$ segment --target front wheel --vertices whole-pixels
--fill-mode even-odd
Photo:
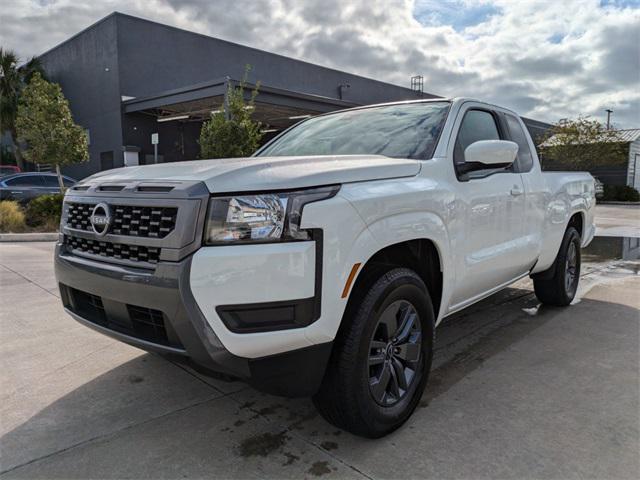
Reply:
[[[417,406],[426,384],[432,358],[435,322],[432,305],[426,285],[415,272],[404,268],[396,268],[384,274],[365,289],[356,305],[350,305],[335,343],[330,362],[321,387],[314,399],[314,403],[323,417],[331,423],[354,434],[372,438],[381,437],[400,427],[409,417]]]
[[[578,232],[574,227],[570,226],[566,231],[558,254],[552,266],[549,271],[534,277],[534,288],[537,298],[544,304],[558,306],[567,306],[572,302],[576,294],[579,281],[581,264],[581,254],[580,250],[581,242],[580,236]]]

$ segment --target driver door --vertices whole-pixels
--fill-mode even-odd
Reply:
[[[521,177],[513,167],[488,168],[464,173],[464,150],[475,141],[506,139],[497,113],[483,106],[469,106],[459,114],[463,118],[459,122],[452,155],[457,177],[457,201],[462,221],[457,233],[456,246],[456,286],[452,297],[451,310],[462,308],[485,295],[497,287],[513,280],[523,273],[521,258],[525,214],[524,189]]]

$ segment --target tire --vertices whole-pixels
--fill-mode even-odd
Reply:
[[[412,414],[419,402],[427,382],[432,359],[435,329],[434,311],[427,287],[416,273],[406,268],[395,268],[365,283],[352,293],[353,299],[348,306],[321,386],[313,401],[321,415],[329,422],[340,428],[360,436],[371,438],[379,438],[399,428]]]
[[[537,297],[544,305],[561,306],[567,306],[572,302],[576,294],[580,276],[581,258],[580,248],[581,240],[579,233],[574,227],[569,226],[566,231],[558,254],[553,264],[549,270],[538,275],[534,276],[534,289]]]

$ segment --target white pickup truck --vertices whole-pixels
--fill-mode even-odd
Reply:
[[[129,344],[213,371],[240,377],[263,391],[286,396],[311,396],[325,419],[360,436],[379,437],[399,427],[413,413],[427,382],[439,321],[524,277],[532,276],[537,297],[545,304],[567,306],[575,296],[580,272],[580,251],[594,236],[594,179],[587,173],[542,173],[533,143],[517,113],[468,98],[394,103],[357,108],[314,117],[293,126],[248,158],[207,160],[124,168],[99,173],[77,184],[66,193],[55,265],[64,309],[81,323]]]

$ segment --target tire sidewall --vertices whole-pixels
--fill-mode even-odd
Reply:
[[[361,340],[356,363],[362,367],[357,369],[357,381],[360,391],[357,396],[362,417],[370,426],[373,431],[379,431],[381,436],[399,427],[409,417],[416,407],[421,397],[428,378],[433,352],[435,320],[431,300],[426,286],[414,272],[406,269],[396,269],[385,275],[394,279],[387,283],[384,276],[374,284],[368,293],[357,314],[357,321],[364,321]],[[379,317],[389,305],[398,300],[407,300],[415,307],[420,319],[422,331],[422,350],[420,370],[416,374],[421,376],[414,381],[409,390],[397,404],[387,407],[379,405],[372,396],[369,387],[369,373],[368,362],[370,341],[377,325]]]
[[[556,267],[557,285],[563,296],[567,305],[572,302],[577,292],[580,277],[581,263],[581,247],[580,235],[574,227],[569,227],[564,236],[561,250],[558,256]],[[576,253],[576,276],[575,283],[571,291],[567,291],[565,279],[567,273],[565,267],[570,243],[575,243]]]

